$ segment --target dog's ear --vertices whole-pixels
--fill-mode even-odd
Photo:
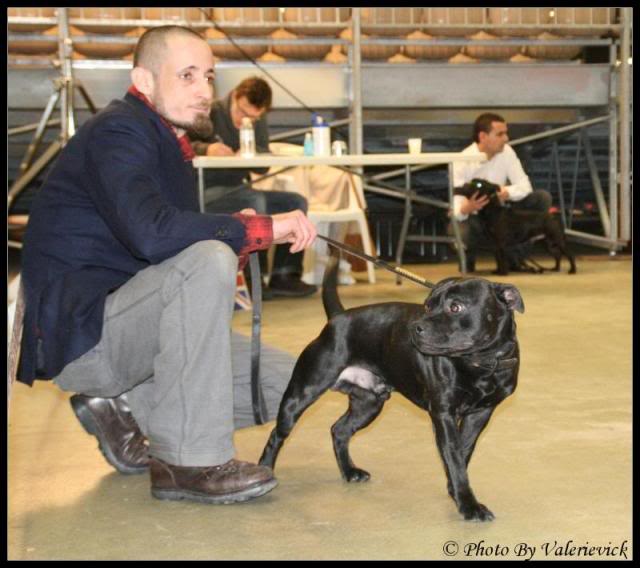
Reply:
[[[524,313],[524,304],[519,291],[515,286],[508,284],[496,284],[494,286],[498,298],[506,304],[509,309],[516,310],[521,313]]]

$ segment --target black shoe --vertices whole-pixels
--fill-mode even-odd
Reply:
[[[273,299],[274,298],[274,294],[270,288],[263,284],[262,283],[261,293],[261,297],[263,301],[268,301]]]
[[[85,430],[98,439],[100,449],[108,463],[121,473],[126,474],[138,474],[146,472],[149,467],[149,459],[146,439],[140,430],[131,413],[128,404],[124,395],[114,398],[105,398],[91,397],[77,393],[71,397],[70,401],[72,408]]]
[[[274,296],[271,290],[261,281],[261,295],[262,301],[267,301],[272,300]],[[252,300],[253,300],[253,292],[252,287],[250,281],[247,281],[247,287]]]
[[[289,275],[272,275],[269,284],[269,289],[274,297],[303,297],[308,296],[316,292],[318,288],[314,285],[309,285],[303,282],[299,276]]]

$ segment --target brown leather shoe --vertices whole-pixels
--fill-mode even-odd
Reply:
[[[130,411],[125,395],[114,398],[105,398],[91,397],[80,394],[71,396],[70,403],[83,428],[98,439],[100,449],[108,463],[121,473],[126,474],[139,474],[147,471],[149,464],[148,448],[144,437]]]
[[[276,487],[277,483],[270,468],[232,459],[228,462],[219,466],[197,467],[175,466],[152,457],[150,461],[151,493],[154,497],[164,500],[188,500],[205,503],[218,504],[227,504],[246,501],[264,495]]]

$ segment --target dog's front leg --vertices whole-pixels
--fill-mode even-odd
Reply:
[[[463,454],[466,466],[468,467],[469,462],[475,447],[478,437],[487,425],[495,407],[491,407],[474,413],[466,415],[462,420],[459,428]]]
[[[467,469],[476,444],[479,436],[488,423],[495,407],[491,407],[465,416],[461,421],[459,428],[461,445],[463,454],[464,462]],[[453,488],[449,480],[448,487],[449,494],[453,499],[454,495]]]
[[[468,520],[488,521],[493,520],[494,516],[488,508],[477,501],[470,487],[466,467],[466,459],[462,439],[454,418],[449,412],[431,413],[437,443],[447,476],[451,495],[458,507],[459,512]]]

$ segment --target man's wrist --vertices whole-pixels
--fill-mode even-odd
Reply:
[[[271,217],[266,215],[245,215],[238,213],[231,215],[243,223],[245,231],[245,240],[242,248],[238,254],[241,255],[260,250],[264,250],[268,249],[273,241],[273,222]]]
[[[467,199],[461,204],[460,209],[460,213],[464,215],[469,215],[473,210],[473,209],[469,200]]]

